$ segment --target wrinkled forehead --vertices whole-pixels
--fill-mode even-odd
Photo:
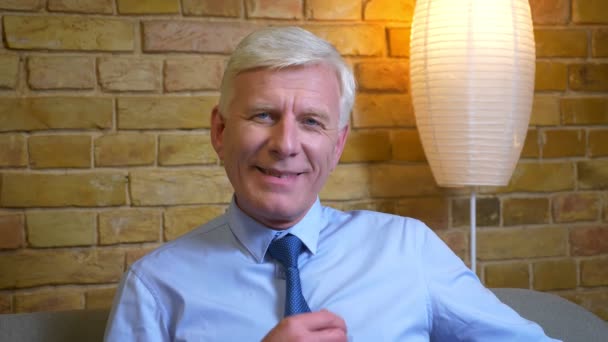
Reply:
[[[338,117],[340,110],[340,85],[337,76],[329,66],[322,64],[312,64],[314,65],[294,66],[282,68],[255,68],[238,74],[234,79],[232,99],[229,106],[236,104],[240,106],[246,105],[265,106],[270,107],[279,105],[283,101],[293,100],[297,102],[301,110],[305,107],[315,111],[324,112],[328,115]]]

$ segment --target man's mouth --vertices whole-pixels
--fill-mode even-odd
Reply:
[[[264,174],[278,178],[285,178],[298,176],[302,174],[302,172],[298,173],[299,172],[293,172],[283,171],[271,169],[267,169],[257,166],[256,167],[257,169]]]

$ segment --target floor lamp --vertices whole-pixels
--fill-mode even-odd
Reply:
[[[470,187],[471,229],[470,236],[471,268],[476,273],[476,200],[475,187],[480,186],[507,186],[519,158],[528,128],[534,89],[535,59],[535,47],[531,15],[528,0],[417,0],[411,29],[410,50],[410,69],[411,91],[417,126],[426,156],[436,181],[441,187]]]

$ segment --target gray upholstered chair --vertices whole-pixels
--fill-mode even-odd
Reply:
[[[492,290],[502,302],[510,306],[524,317],[540,324],[549,336],[568,342],[608,342],[608,324],[587,310],[556,295],[529,290],[501,288]],[[75,311],[30,313],[26,314],[8,314],[0,315],[0,341],[39,342],[102,341],[109,310],[77,310]]]
[[[565,342],[608,342],[608,323],[584,308],[560,297],[556,295],[547,293],[524,289],[506,288],[496,288],[492,290],[499,299],[519,313],[523,317],[537,323],[544,329],[546,334],[554,338],[559,339]]]
[[[109,314],[109,310],[76,310],[72,311],[46,312],[11,314],[0,315],[0,341],[14,342],[43,342],[102,341],[106,322]]]

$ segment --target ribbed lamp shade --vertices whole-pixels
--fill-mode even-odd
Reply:
[[[438,185],[447,187],[484,185],[497,186],[507,185],[520,155],[528,127],[534,91],[535,49],[532,22],[528,0],[417,0],[411,29],[410,60],[411,93],[418,129],[426,156]]]

